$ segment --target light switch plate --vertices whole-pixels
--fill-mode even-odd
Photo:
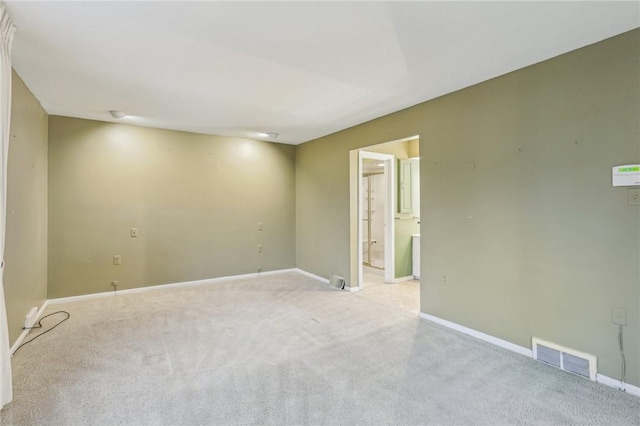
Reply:
[[[138,237],[138,229],[136,228],[131,228],[131,237],[133,238]]]
[[[640,206],[640,188],[628,188],[628,205],[633,205]]]

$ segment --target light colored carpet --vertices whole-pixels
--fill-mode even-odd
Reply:
[[[640,424],[640,398],[579,378],[422,320],[407,311],[382,305],[352,293],[335,290],[297,273],[293,273],[186,288],[154,291],[50,306],[46,312],[62,309],[69,311],[72,319],[20,350],[13,359],[15,400],[0,411],[2,425],[115,425],[150,424],[185,425],[208,424],[338,425],[377,424],[592,424],[609,425]]]

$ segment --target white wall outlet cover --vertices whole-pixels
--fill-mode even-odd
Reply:
[[[640,164],[631,164],[629,165],[624,165],[616,166],[612,168],[612,186],[640,186]]]

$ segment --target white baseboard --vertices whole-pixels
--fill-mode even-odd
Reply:
[[[407,281],[414,280],[415,278],[412,274],[411,276],[407,276],[394,279],[394,283],[404,282]]]
[[[297,268],[293,269],[299,273],[322,282],[328,284],[330,283],[329,279],[316,275],[301,269]]]
[[[17,349],[22,343],[30,331],[29,329],[23,329],[23,331],[10,348],[10,353],[12,357]],[[35,319],[36,323],[46,308],[49,304],[49,300],[45,300],[41,307],[37,312]]]
[[[495,345],[509,350],[528,357],[532,358],[532,350],[512,343],[507,341],[466,327],[431,315],[420,312],[419,317],[455,330]]]
[[[533,354],[532,350],[495,337],[437,317],[421,312],[419,316],[425,319],[479,339],[533,359]],[[604,385],[624,391],[632,395],[640,397],[640,387],[597,373],[595,381]]]
[[[640,397],[640,387],[627,383],[623,382],[620,380],[614,379],[602,374],[596,374],[596,381],[604,385],[618,389],[626,392],[632,395]]]
[[[301,274],[317,280],[326,284],[330,284],[330,280],[319,276],[298,268],[296,268],[295,271]],[[346,286],[346,284],[343,290],[351,292],[356,292],[361,290],[361,288],[359,287],[354,287]]]
[[[239,275],[183,282],[148,286],[122,290],[97,293],[75,296],[57,298],[48,300],[48,304],[57,304],[90,299],[110,297],[117,295],[137,293],[167,289],[172,288],[194,286],[230,281],[274,275],[292,272],[300,272],[296,268],[286,269]]]
[[[47,300],[47,304],[57,304],[90,299],[110,297],[117,295],[137,293],[160,290],[171,288],[193,286],[238,280],[287,273],[292,272],[296,272],[329,285],[329,280],[298,268],[286,269],[239,275],[183,282],[148,286],[144,287],[139,287],[130,289],[97,293],[51,299]],[[348,291],[360,291],[359,287],[352,288],[350,287],[344,287]]]

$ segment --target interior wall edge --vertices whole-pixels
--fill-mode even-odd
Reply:
[[[47,298],[47,242],[48,216],[48,149],[47,145],[48,117],[42,106],[17,73],[12,70],[12,88],[10,138],[7,165],[7,193],[6,218],[4,287],[10,343],[15,343],[21,336],[26,317],[33,308],[42,308]]]

